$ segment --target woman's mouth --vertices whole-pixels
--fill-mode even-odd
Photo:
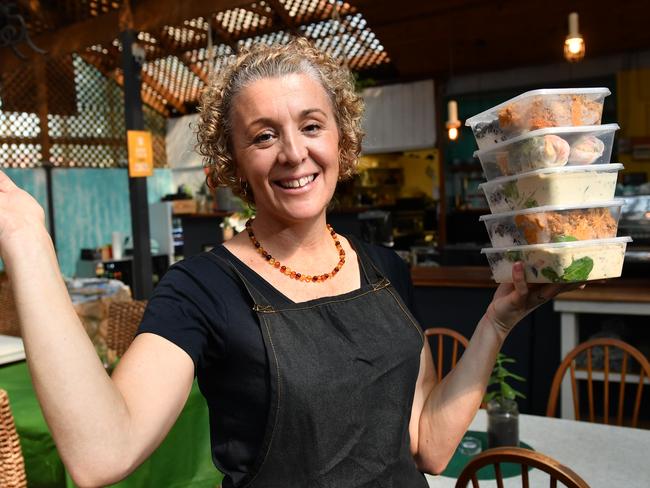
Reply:
[[[311,183],[316,178],[317,174],[313,174],[299,178],[279,180],[274,183],[285,189],[299,189],[304,187]]]

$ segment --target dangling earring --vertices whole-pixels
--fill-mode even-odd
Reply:
[[[241,192],[243,197],[248,197],[248,192],[249,186],[247,182],[245,181],[240,177],[239,180],[239,184]]]

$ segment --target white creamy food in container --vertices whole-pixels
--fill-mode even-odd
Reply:
[[[633,240],[629,237],[618,237],[618,238],[531,245],[481,249],[481,253],[486,255],[494,278],[497,283],[512,282],[512,267],[515,262],[520,261],[524,263],[525,278],[528,283],[561,283],[578,282],[619,277],[622,270],[626,245]]]
[[[536,170],[515,176],[502,177],[482,183],[479,187],[485,193],[491,213],[500,213],[516,210],[549,205],[580,205],[613,200],[618,172],[623,168],[623,164],[600,164],[598,165],[566,166]]]
[[[601,120],[604,98],[610,94],[609,88],[571,88],[569,89],[545,89],[529,91],[507,101],[468,119],[465,124],[471,127],[480,150],[488,149],[497,144],[531,131],[549,127],[599,125]]]
[[[571,165],[605,164],[609,163],[613,145],[615,132],[619,129],[618,123],[593,126],[571,127],[559,127],[547,128],[533,131],[498,144],[489,149],[476,151],[473,155],[480,160],[485,175],[488,180],[504,176],[515,175],[538,169]]]
[[[613,200],[608,202],[567,206],[558,205],[539,207],[497,214],[484,215],[479,218],[486,226],[492,246],[499,247],[599,239],[616,237],[619,219],[625,200]]]

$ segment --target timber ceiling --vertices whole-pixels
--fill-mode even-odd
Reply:
[[[33,46],[47,50],[50,57],[62,56],[73,50],[87,63],[122,86],[121,52],[122,47],[117,37],[121,25],[131,25],[138,33],[138,43],[145,49],[146,57],[142,72],[142,100],[163,115],[185,114],[193,110],[212,70],[218,70],[229,57],[243,47],[256,42],[268,43],[285,42],[293,35],[302,35],[312,40],[319,47],[342,59],[355,71],[369,70],[391,62],[387,53],[369,28],[362,14],[352,4],[339,0],[319,0],[207,1],[181,2],[177,0],[131,1],[130,5],[122,0],[67,0],[59,1],[35,0],[14,0],[18,3],[12,11],[24,18]],[[22,43],[17,57],[9,48],[0,49],[0,66],[5,75],[16,79],[10,67],[25,68],[18,56],[37,56],[31,47]],[[26,103],[22,98],[9,100],[3,92],[4,104],[15,108]]]
[[[448,77],[451,70],[455,75],[506,69],[529,65],[563,63],[563,43],[568,31],[568,13],[579,12],[579,30],[586,42],[586,59],[621,53],[633,53],[650,49],[650,0],[432,0],[428,1],[352,0],[351,2],[363,15],[392,60],[399,78]],[[630,56],[633,65],[635,56]]]
[[[116,36],[127,22],[139,33],[139,42],[147,53],[143,71],[143,100],[151,107],[166,116],[192,112],[211,69],[218,69],[227,57],[251,42],[283,42],[292,35],[303,35],[347,61],[351,68],[377,78],[402,80],[463,74],[528,65],[562,62],[562,45],[567,29],[567,14],[573,10],[580,13],[580,30],[586,41],[588,58],[618,53],[632,53],[650,49],[650,0],[574,0],[541,2],[530,0],[351,0],[262,0],[254,2],[243,0],[131,0],[127,11],[125,0],[3,0],[2,5],[14,5],[13,11],[25,20],[30,38],[36,46],[47,50],[49,59],[62,58],[72,52],[121,85],[120,46]],[[20,60],[8,47],[0,47],[0,73],[14,75],[30,64]],[[66,74],[62,87],[71,80],[69,57],[60,67],[47,66],[46,72],[60,72]],[[26,57],[39,56],[23,42],[18,47]],[[32,73],[23,77],[30,80],[36,76]],[[214,49],[208,52],[209,37]]]

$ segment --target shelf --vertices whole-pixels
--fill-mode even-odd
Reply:
[[[214,211],[216,212],[198,213],[174,213],[171,215],[175,218],[221,218],[232,215],[234,213],[231,211]]]

